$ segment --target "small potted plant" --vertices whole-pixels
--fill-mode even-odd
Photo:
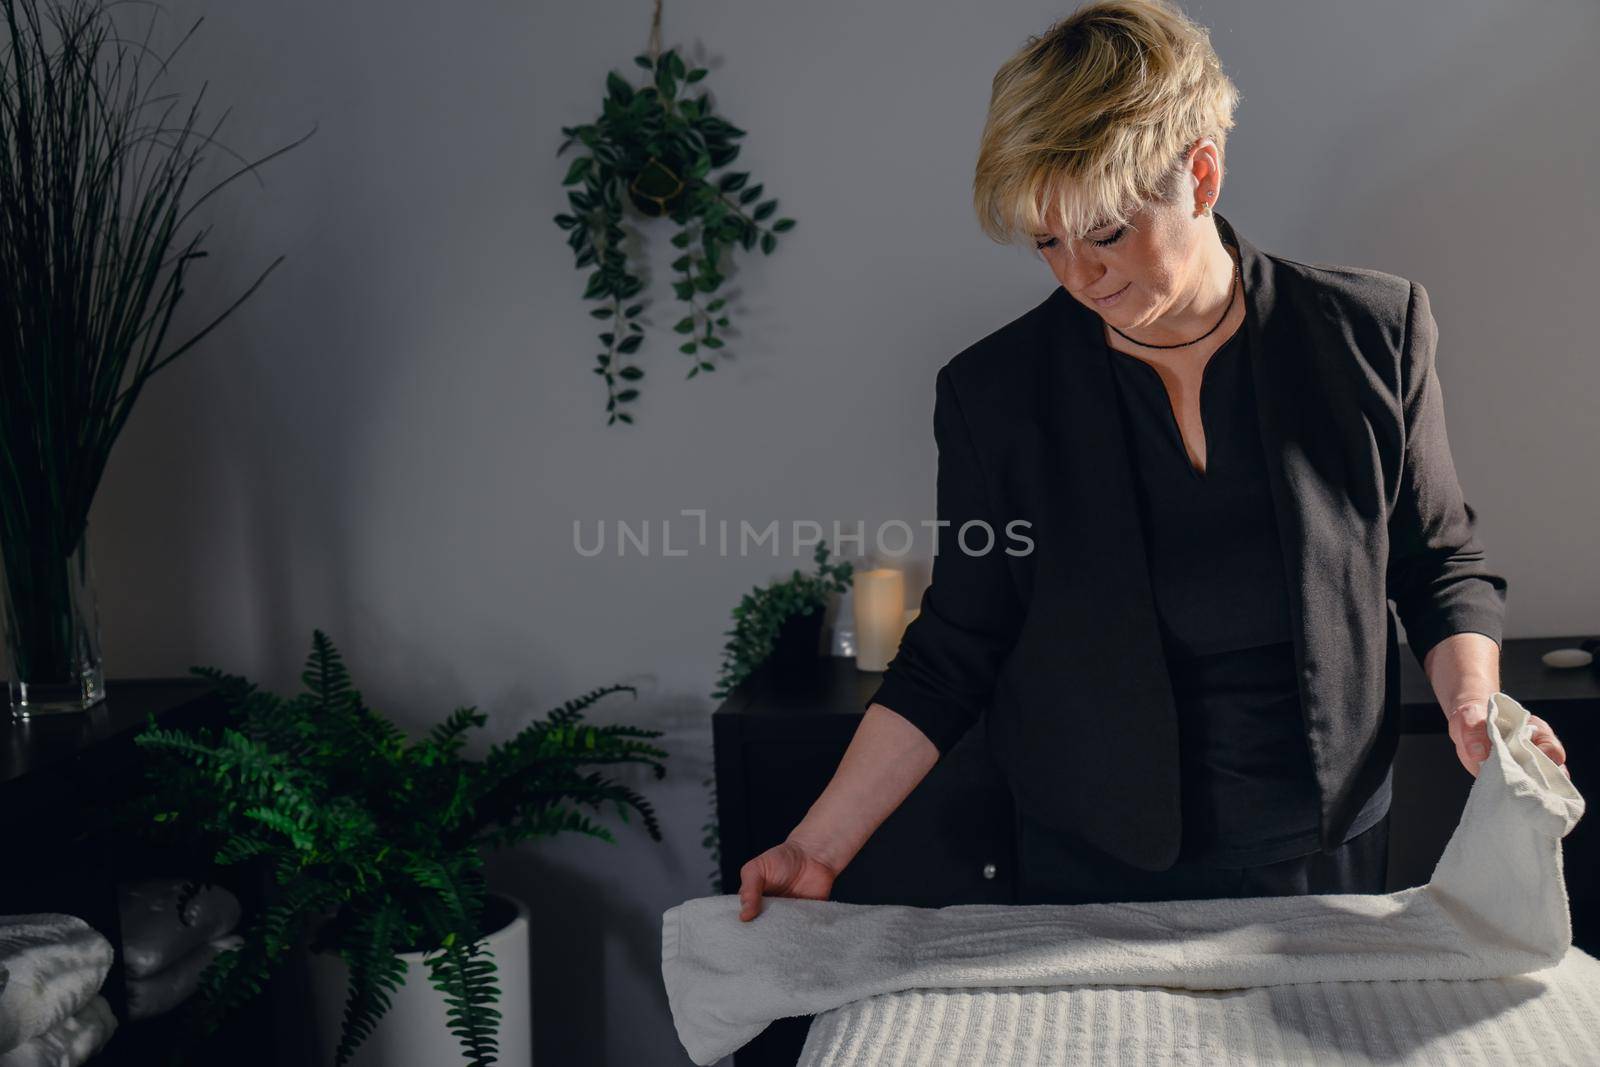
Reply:
[[[813,557],[818,566],[816,575],[804,575],[797,567],[790,578],[769,583],[765,588],[757,587],[745,595],[732,612],[736,627],[723,633],[728,636],[714,699],[723,699],[755,668],[767,660],[789,670],[815,662],[823,617],[830,594],[849,591],[853,568],[848,561],[828,564],[829,548],[825,542],[818,542]]]
[[[302,678],[306,691],[287,700],[212,668],[191,668],[215,683],[229,708],[227,724],[190,731],[161,730],[153,722],[135,741],[153,757],[148,770],[155,793],[153,834],[166,837],[177,827],[202,835],[217,866],[254,862],[270,873],[274,889],[244,929],[244,946],[220,954],[201,979],[193,1034],[202,1038],[233,1010],[254,997],[305,934],[314,959],[342,961],[336,1002],[315,1004],[338,1036],[332,1060],[435,1067],[464,1055],[470,1063],[527,1062],[531,1053],[525,908],[486,892],[483,852],[565,829],[615,841],[577,806],[613,803],[624,822],[633,806],[653,839],[662,838],[651,804],[633,789],[577,768],[594,763],[645,762],[662,778],[666,752],[641,740],[661,732],[622,725],[593,726],[582,722],[582,710],[609,693],[634,687],[610,684],[575,698],[473,760],[462,754],[470,732],[487,720],[473,707],[460,707],[416,741],[364,704],[330,639],[318,629]]]

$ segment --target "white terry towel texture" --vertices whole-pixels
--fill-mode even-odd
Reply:
[[[1299,983],[1228,990],[1191,990],[1155,986],[1077,985],[902,990],[843,1005],[812,1018],[796,1067],[1076,1067],[1113,1064],[1160,1065],[1164,1067],[1520,1067],[1600,1065],[1600,961],[1573,947],[1558,965],[1524,975],[1477,980],[1345,981]]]
[[[125,968],[131,979],[151,976],[201,948],[211,941],[231,933],[238,924],[241,910],[237,897],[224,887],[212,885],[203,887],[189,902],[180,917],[178,903],[185,881],[181,878],[153,878],[119,886],[119,903]]]
[[[114,1014],[104,997],[95,995],[76,1013],[67,1017],[50,1030],[27,1041],[15,1049],[0,1055],[0,1067],[77,1067],[87,1061],[107,1043],[118,1025]]]
[[[113,963],[113,950],[109,941],[80,918],[66,914],[44,913],[0,917],[0,1054],[51,1030],[81,1010],[100,991]]]
[[[661,969],[677,1032],[694,1063],[707,1065],[743,1046],[777,1018],[822,1013],[869,997],[915,989],[1106,985],[1224,991],[1323,982],[1408,982],[1508,977],[1551,968],[1581,950],[1573,949],[1560,842],[1582,816],[1585,801],[1557,766],[1531,743],[1527,709],[1503,692],[1489,699],[1491,751],[1471,787],[1463,815],[1428,884],[1391,894],[1345,894],[1075,905],[958,905],[935,909],[768,897],[757,920],[740,923],[737,894],[700,897],[670,908],[663,915]]]

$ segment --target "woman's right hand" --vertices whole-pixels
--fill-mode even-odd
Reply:
[[[838,872],[794,840],[787,840],[748,861],[740,870],[741,921],[750,921],[760,913],[763,895],[823,900],[828,899]]]

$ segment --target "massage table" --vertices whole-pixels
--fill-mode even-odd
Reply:
[[[1557,765],[1532,744],[1528,710],[1503,692],[1487,704],[1491,749],[1472,785],[1461,818],[1428,883],[1389,894],[1345,894],[1064,905],[961,905],[927,908],[769,897],[755,921],[740,922],[737,894],[691,898],[662,914],[662,974],[677,1034],[694,1064],[709,1065],[743,1046],[779,1017],[813,1016],[798,1067],[888,1067],[892,1065],[1239,1064],[1600,1064],[1600,961],[1573,945],[1560,843],[1584,812],[1584,799]]]

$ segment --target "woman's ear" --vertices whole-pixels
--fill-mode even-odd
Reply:
[[[1214,205],[1220,197],[1220,188],[1223,174],[1221,156],[1213,139],[1209,137],[1201,137],[1191,147],[1187,158],[1188,192],[1193,206],[1197,211],[1204,205]],[[1208,191],[1214,194],[1208,198]]]

